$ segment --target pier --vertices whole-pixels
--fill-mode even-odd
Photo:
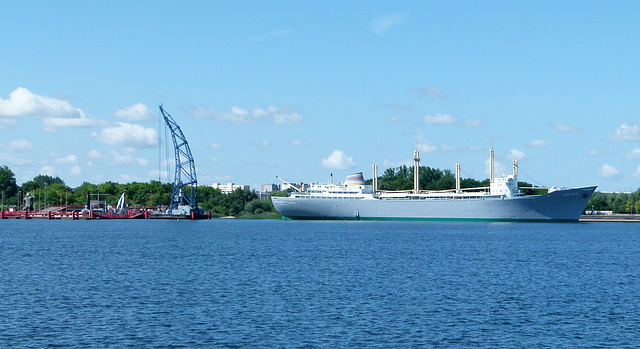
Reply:
[[[581,222],[630,222],[628,223],[640,222],[640,214],[609,214],[607,215],[582,215],[579,220]]]
[[[79,206],[47,206],[37,210],[7,211],[4,210],[0,211],[0,219],[49,219],[47,220],[56,219],[79,220],[95,219],[93,212],[87,211],[83,211],[83,207]]]

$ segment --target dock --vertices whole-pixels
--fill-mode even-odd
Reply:
[[[10,211],[0,210],[0,219],[33,219],[56,220],[85,220],[108,219],[181,219],[190,220],[211,219],[211,212],[205,215],[192,213],[192,215],[179,215],[163,214],[149,208],[130,208],[120,214],[113,211],[101,212],[92,210],[88,211],[82,206],[47,206],[40,209],[32,210]]]
[[[581,222],[626,222],[631,223],[640,222],[640,214],[609,214],[605,215],[582,215],[579,220]]]
[[[82,212],[82,210],[72,206],[47,206],[37,210],[7,211],[4,210],[0,211],[0,219],[45,219],[49,220],[54,219],[80,220],[95,219],[95,218],[91,212]]]

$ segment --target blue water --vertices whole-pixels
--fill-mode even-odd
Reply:
[[[492,223],[259,221],[239,220],[184,221],[28,221],[0,220],[0,347],[208,347],[251,348],[272,347],[303,348],[378,347],[382,348],[453,347],[612,347],[631,347],[640,345],[640,224],[608,223],[552,224]]]

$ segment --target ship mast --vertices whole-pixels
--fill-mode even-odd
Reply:
[[[456,193],[461,193],[461,185],[460,174],[460,170],[461,168],[459,163],[456,163]]]
[[[419,171],[420,161],[419,152],[418,150],[414,150],[414,193],[417,194],[419,193]]]
[[[374,164],[373,167],[373,178],[372,182],[373,186],[373,190],[374,194],[378,191],[378,165]]]
[[[494,156],[493,143],[492,141],[492,146],[490,150],[490,183],[493,183],[494,181]]]

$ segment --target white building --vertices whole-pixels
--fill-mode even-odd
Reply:
[[[250,186],[248,185],[237,185],[233,183],[222,184],[218,183],[213,183],[212,186],[215,189],[220,189],[222,193],[228,194],[232,192],[237,189],[245,190],[250,190]]]

